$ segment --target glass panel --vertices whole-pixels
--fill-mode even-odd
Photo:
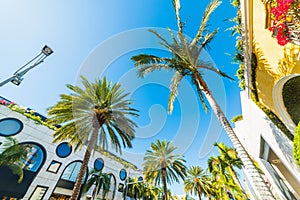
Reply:
[[[122,181],[126,179],[127,175],[127,173],[125,169],[121,169],[119,173],[119,176]]]
[[[56,153],[59,157],[64,158],[70,155],[72,150],[70,146],[69,146],[67,142],[62,142],[64,143],[59,144],[56,149]]]
[[[100,171],[101,170],[102,170],[104,166],[104,162],[102,158],[97,158],[94,163],[94,167],[95,169]]]
[[[14,135],[18,133],[23,129],[23,125],[21,121],[17,119],[13,118],[5,118],[0,120],[0,135],[7,136],[9,136]]]
[[[47,187],[37,186],[34,191],[29,200],[42,200],[45,194],[48,189]]]
[[[141,175],[138,179],[139,182],[142,182],[143,181],[143,177]]]
[[[44,158],[44,154],[41,148],[38,146],[34,144],[28,144],[31,146],[30,153],[29,153],[27,158],[24,162],[24,164],[23,168],[24,168],[33,172],[36,172],[39,168],[43,162]],[[26,145],[28,145],[27,143]]]
[[[63,176],[62,174],[61,179],[68,180],[66,181],[76,182],[76,179],[78,174],[80,170],[81,164],[81,162],[77,161],[75,162],[74,162],[67,166],[67,167],[64,171]],[[86,179],[86,173],[83,179],[82,183],[84,183],[85,177]]]
[[[50,164],[47,170],[48,171],[55,173],[57,173],[57,172],[59,169],[61,165],[61,163],[54,160],[50,163]]]

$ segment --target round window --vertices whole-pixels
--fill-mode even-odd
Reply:
[[[56,153],[59,157],[64,158],[70,155],[72,151],[72,149],[67,142],[62,142],[64,143],[61,143],[58,145],[56,149]]]
[[[94,167],[96,170],[101,171],[102,170],[104,166],[104,162],[102,158],[97,158],[94,163]]]
[[[142,182],[143,181],[143,177],[141,175],[138,179],[139,182]]]
[[[121,169],[119,173],[119,176],[122,181],[124,181],[126,179],[127,175],[127,173],[125,169]]]
[[[10,136],[15,135],[21,132],[23,128],[23,123],[19,120],[15,118],[5,118],[0,120],[0,135],[3,136]]]

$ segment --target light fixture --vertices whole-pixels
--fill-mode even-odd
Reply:
[[[38,65],[44,61],[46,57],[47,57],[53,53],[53,51],[49,46],[45,45],[42,49],[42,51],[35,57],[20,68],[9,78],[1,82],[0,83],[0,87],[1,87],[9,82],[11,82],[16,85],[19,86],[23,79],[22,77],[30,70]],[[32,65],[28,67],[27,67],[30,63]],[[28,68],[25,68],[26,67]]]
[[[42,53],[46,55],[47,56],[51,55],[53,52],[53,50],[49,47],[46,45],[45,45],[42,50]]]
[[[11,80],[12,83],[18,86],[19,84],[20,86],[21,81],[22,83],[23,78],[16,76],[17,77],[13,77],[15,78]]]

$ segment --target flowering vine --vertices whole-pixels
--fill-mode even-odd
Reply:
[[[275,32],[276,30],[278,44],[282,46],[286,45],[289,41],[290,30],[289,29],[287,24],[293,22],[293,14],[292,16],[293,11],[297,11],[300,7],[298,0],[278,0],[271,3],[271,11],[273,22],[272,21],[272,26],[270,27],[270,31]]]

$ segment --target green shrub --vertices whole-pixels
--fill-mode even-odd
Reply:
[[[293,155],[296,162],[299,167],[300,167],[300,122],[299,122],[295,132],[295,135],[293,143]]]
[[[24,107],[15,104],[11,104],[7,106],[7,107],[13,111],[17,112],[21,114],[34,121],[36,123],[34,124],[39,124],[47,127],[53,130],[54,130],[58,129],[54,126],[50,124],[45,121],[42,120],[40,116],[35,115],[35,111],[34,110],[30,110]]]
[[[273,111],[261,103],[259,101],[258,93],[256,85],[256,71],[258,62],[257,61],[257,57],[255,53],[252,54],[251,71],[251,95],[252,99],[261,110],[264,111],[264,112],[273,123],[293,142],[294,136],[285,125]]]
[[[238,115],[234,117],[233,117],[231,121],[234,123],[238,121],[243,120],[243,116],[242,115]]]
[[[277,116],[274,112],[270,110],[270,109],[259,102],[258,102],[253,99],[257,106],[264,112],[273,123],[275,125],[293,142],[294,136],[285,125]],[[253,98],[253,96],[251,97]]]

